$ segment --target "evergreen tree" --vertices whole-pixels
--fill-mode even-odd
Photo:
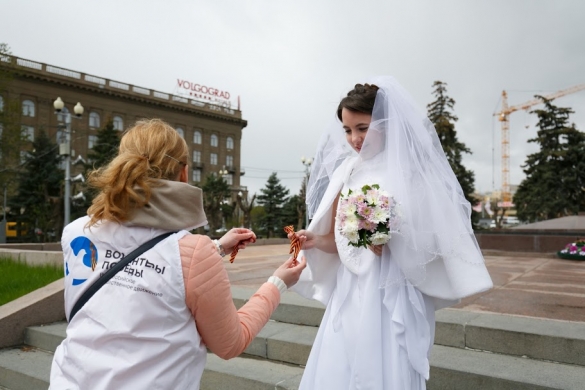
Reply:
[[[267,232],[268,238],[274,237],[276,231],[282,230],[285,225],[283,223],[283,205],[288,199],[289,190],[279,183],[276,172],[273,172],[268,179],[265,188],[261,189],[262,194],[258,196],[258,203],[264,207],[265,213],[263,220],[263,224],[265,227]]]
[[[86,165],[86,169],[97,169],[106,165],[117,155],[120,142],[119,131],[114,128],[113,121],[109,120],[104,127],[97,132],[96,137],[96,142],[92,149],[88,154],[88,164]]]
[[[539,117],[537,137],[527,141],[537,143],[541,150],[528,156],[526,162],[523,166],[526,177],[521,183],[514,197],[514,201],[519,219],[532,222],[576,214],[580,211],[585,211],[585,133],[577,130],[574,124],[569,125],[569,115],[574,112],[569,108],[557,107],[541,96],[535,96],[543,100],[545,108],[531,111]]]
[[[446,83],[439,81],[435,81],[433,85],[434,89],[433,94],[437,100],[427,105],[429,120],[433,123],[442,146],[450,165],[454,172],[461,186],[466,199],[470,202],[473,207],[478,201],[473,195],[474,191],[474,173],[463,166],[462,159],[464,153],[471,154],[470,149],[463,143],[458,140],[455,128],[455,123],[458,119],[452,112],[456,101],[447,95]],[[473,211],[473,217],[477,218],[477,213]]]
[[[9,204],[17,222],[21,222],[27,226],[28,236],[27,241],[51,241],[59,237],[63,227],[63,207],[62,184],[63,174],[59,167],[61,157],[57,152],[57,145],[53,144],[42,128],[32,144],[32,151],[27,152],[23,171],[19,173],[17,195],[10,199]]]
[[[266,233],[266,229],[264,223],[266,213],[264,207],[260,206],[253,206],[250,211],[250,229],[254,231],[258,238],[264,237]]]
[[[93,147],[88,153],[88,161],[84,166],[83,176],[87,179],[90,172],[105,166],[117,155],[120,142],[119,131],[114,128],[112,120],[109,120],[104,127],[97,132],[96,137],[96,141]],[[82,201],[76,202],[71,207],[72,221],[80,217],[86,215],[87,210],[91,205],[93,200],[98,193],[95,189],[83,183],[80,188],[86,198]]]
[[[225,213],[224,204],[224,200],[230,197],[231,193],[230,188],[226,180],[220,176],[212,173],[206,177],[206,181],[202,187],[204,204],[204,208],[207,218],[211,235],[215,234],[215,231],[221,227],[223,214]]]

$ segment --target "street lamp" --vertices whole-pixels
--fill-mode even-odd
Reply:
[[[244,227],[243,224],[243,222],[241,216],[241,210],[242,212],[241,205],[243,195],[242,191],[238,191],[237,195],[238,203],[238,214],[237,212],[238,224],[241,226],[239,227]]]
[[[305,228],[307,228],[309,223],[309,220],[307,206],[306,202],[307,198],[307,193],[308,181],[310,173],[310,167],[314,159],[310,158],[305,158],[304,156],[300,158],[302,163],[305,167],[304,185],[305,207]]]
[[[64,207],[64,227],[70,223],[70,204],[71,200],[70,189],[71,185],[70,170],[71,148],[71,114],[68,112],[62,113],[64,106],[64,102],[59,96],[53,103],[56,115],[64,115],[65,123],[65,135],[64,140],[59,140],[65,142],[60,142],[59,150],[59,154],[65,156],[65,184]],[[83,106],[78,102],[74,107],[74,113],[76,118],[80,119],[84,111]]]

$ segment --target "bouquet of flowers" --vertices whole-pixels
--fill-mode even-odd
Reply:
[[[560,258],[568,259],[581,260],[585,260],[585,238],[583,238],[575,241],[566,245],[564,249],[560,250],[557,254]]]
[[[400,217],[399,205],[394,198],[385,191],[381,190],[377,184],[365,185],[359,190],[348,190],[347,194],[341,194],[336,217],[339,232],[349,241],[348,245],[366,248],[370,245],[378,245],[387,243],[390,239],[393,232],[399,232]]]

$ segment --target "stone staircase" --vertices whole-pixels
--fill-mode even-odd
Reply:
[[[431,356],[431,378],[428,384],[428,390],[445,389],[515,389],[585,389],[585,324],[446,309],[437,312],[436,342]],[[324,309],[320,304],[306,300],[293,293],[287,293],[270,321],[241,357],[225,361],[210,353],[201,384],[201,390],[237,389],[241,390],[298,389],[303,370]],[[24,346],[0,350],[0,390],[26,390],[47,389],[51,362],[53,352],[65,336],[65,322],[27,328]],[[232,290],[236,306],[241,307],[254,290],[235,287]]]

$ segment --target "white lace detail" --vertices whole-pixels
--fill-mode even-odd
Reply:
[[[339,225],[336,219],[335,228],[335,240],[339,256],[342,263],[352,272],[356,274],[358,273],[360,266],[364,248],[359,248],[349,245],[349,240],[342,235],[339,231]]]

